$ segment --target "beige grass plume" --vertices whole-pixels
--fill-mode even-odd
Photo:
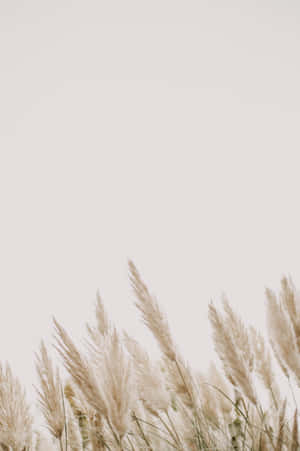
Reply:
[[[291,298],[285,292],[285,303],[282,302],[278,303],[277,298],[273,291],[267,288],[266,291],[267,304],[266,308],[267,316],[267,325],[270,338],[275,351],[275,355],[281,367],[287,376],[286,368],[293,374],[299,386],[300,386],[300,357],[295,329],[292,322],[290,315],[293,311]]]
[[[80,390],[91,407],[93,407],[100,417],[104,417],[108,424],[115,439],[120,447],[124,435],[128,430],[132,405],[134,402],[135,396],[131,368],[131,362],[127,360],[121,345],[120,339],[115,329],[103,337],[103,342],[99,351],[102,355],[100,360],[97,365],[93,361],[89,362],[77,348],[62,326],[54,319],[56,334],[55,338],[57,343],[55,347],[63,359],[64,366]]]
[[[36,353],[36,368],[38,375],[40,388],[35,387],[38,395],[38,401],[43,415],[46,421],[48,429],[52,436],[60,440],[61,440],[66,421],[62,396],[62,382],[60,377],[58,368],[54,370],[51,359],[48,353],[45,345],[43,341],[41,341],[39,354]]]
[[[197,409],[197,404],[195,390],[196,385],[191,371],[189,366],[180,354],[178,349],[172,337],[168,321],[158,305],[157,301],[150,293],[148,289],[142,280],[138,271],[133,262],[129,260],[130,280],[137,298],[135,305],[141,313],[143,322],[149,329],[158,343],[159,347],[164,356],[164,365],[167,370],[168,378],[170,384],[176,393],[189,408]]]
[[[281,291],[279,295],[282,304],[285,308],[288,314],[295,334],[298,351],[300,352],[300,299],[299,292],[297,292],[296,288],[291,278],[283,277],[281,280]]]
[[[113,326],[110,321],[103,304],[99,291],[97,291],[96,296],[95,314],[96,322],[96,326],[87,324],[86,326],[89,337],[89,340],[85,340],[86,346],[89,352],[90,357],[93,361],[97,362],[101,357],[103,353],[103,343],[104,337],[113,331]]]
[[[109,421],[112,425],[120,441],[121,441],[129,429],[131,418],[131,412],[134,408],[137,397],[136,392],[135,380],[133,372],[132,362],[127,357],[122,346],[121,340],[116,330],[115,330],[105,338],[106,343],[104,349],[103,367],[102,371],[103,385],[106,388],[104,394],[107,407],[107,414]]]
[[[184,406],[191,410],[193,419],[195,422],[195,430],[200,428],[200,418],[199,403],[197,395],[197,389],[194,376],[189,365],[180,354],[171,334],[170,328],[167,320],[165,316],[162,312],[155,298],[150,293],[148,289],[142,280],[138,271],[133,262],[129,260],[129,274],[131,283],[137,298],[135,305],[142,314],[142,320],[152,333],[158,344],[163,355],[164,365],[167,371],[166,374],[169,386],[180,399]]]
[[[262,381],[264,386],[268,391],[270,395],[271,400],[276,410],[282,401],[279,387],[276,381],[275,375],[272,364],[272,359],[270,349],[261,333],[251,326],[250,329],[250,334],[255,357],[254,361],[254,365],[256,373]]]
[[[232,398],[232,390],[226,380],[221,375],[215,365],[211,362],[208,372],[204,375],[202,372],[198,371],[196,375],[196,379],[199,387],[199,391],[201,402],[201,408],[205,415],[213,426],[216,425],[216,428],[220,428],[230,422],[230,415],[232,411],[232,404],[225,396]],[[221,394],[222,391],[225,395]]]
[[[161,350],[170,360],[175,361],[176,359],[177,350],[172,338],[169,325],[156,300],[150,293],[148,289],[142,280],[138,271],[133,262],[129,259],[129,267],[130,273],[129,275],[131,283],[137,298],[135,305],[142,314],[142,320],[152,333],[159,345]]]
[[[158,364],[156,365],[151,361],[148,354],[140,345],[137,341],[124,332],[123,337],[126,347],[133,361],[135,370],[137,377],[138,395],[145,408],[151,413],[155,415],[160,411],[168,411],[170,404],[170,396],[166,388],[166,384],[161,370]]]
[[[241,390],[248,399],[256,406],[257,398],[250,374],[253,365],[252,352],[247,357],[245,351],[250,349],[248,338],[246,336],[246,331],[231,313],[227,307],[227,318],[225,319],[221,316],[211,301],[209,305],[209,317],[213,331],[213,337],[216,351],[223,364],[224,371],[228,379],[236,389]],[[241,343],[246,347],[242,350],[239,342],[239,336],[241,339]]]
[[[55,339],[56,343],[54,346],[62,358],[64,366],[79,389],[83,394],[88,403],[101,415],[107,416],[107,408],[102,387],[99,382],[93,368],[82,354],[77,348],[70,337],[62,326],[53,317],[53,321],[55,326]]]
[[[7,363],[4,369],[0,363],[0,443],[3,449],[11,449],[14,451],[22,451],[30,447],[33,439],[33,430],[32,432],[33,419],[31,415],[29,406],[27,404],[25,396],[25,392],[22,388],[18,379],[13,376],[10,366]]]

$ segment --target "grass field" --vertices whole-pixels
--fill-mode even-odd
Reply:
[[[140,344],[125,332],[119,333],[109,319],[99,294],[97,296],[94,325],[87,325],[87,335],[83,349],[76,346],[65,329],[54,319],[55,348],[58,362],[56,366],[43,340],[36,355],[36,368],[39,382],[36,391],[39,407],[49,434],[34,430],[31,406],[27,404],[24,390],[8,365],[0,367],[0,446],[3,451],[56,450],[64,451],[137,450],[161,451],[182,450],[300,450],[298,432],[298,412],[297,403],[300,375],[300,299],[291,279],[281,279],[281,290],[278,296],[270,289],[266,289],[266,302],[268,341],[252,326],[246,326],[231,307],[227,299],[223,297],[223,309],[217,309],[212,301],[207,308],[216,352],[222,364],[222,371],[212,362],[207,374],[192,370],[175,345],[166,317],[144,283],[135,265],[129,260],[129,277],[136,299],[136,306],[146,327],[150,329],[161,350],[161,358],[154,362]],[[276,367],[288,384],[281,384]],[[69,376],[63,378],[60,363]],[[262,389],[265,396],[259,397]]]

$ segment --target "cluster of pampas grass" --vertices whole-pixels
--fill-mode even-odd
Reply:
[[[108,318],[99,292],[97,296],[94,325],[87,325],[87,335],[83,349],[79,349],[63,327],[54,318],[55,340],[54,346],[68,377],[62,378],[59,366],[55,367],[43,340],[36,356],[38,383],[36,388],[38,403],[51,439],[47,445],[43,435],[33,430],[33,420],[19,381],[13,376],[9,366],[0,367],[0,449],[18,451],[51,451],[146,450],[150,451],[193,450],[300,450],[298,431],[298,415],[296,391],[300,383],[300,300],[291,279],[282,278],[279,299],[270,289],[266,290],[267,323],[269,335],[269,342],[252,326],[246,326],[223,296],[223,312],[210,302],[209,315],[216,352],[222,364],[223,372],[212,363],[206,375],[192,370],[174,342],[167,319],[142,279],[135,265],[129,261],[130,280],[136,297],[136,305],[144,323],[151,331],[160,348],[161,358],[154,362],[139,343],[125,332],[119,333]],[[292,405],[275,376],[276,365],[288,382],[292,397]],[[263,403],[258,394],[259,383],[267,395],[267,401]]]

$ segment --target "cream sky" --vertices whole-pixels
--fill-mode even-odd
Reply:
[[[98,287],[111,318],[155,353],[152,339],[139,322],[128,278],[127,259],[132,259],[167,314],[176,341],[195,367],[205,369],[212,355],[207,309],[211,298],[218,304],[222,290],[242,316],[264,328],[264,290],[266,286],[278,291],[282,274],[289,274],[300,289],[299,140],[300,71],[299,56],[300,32],[300,6],[298,1],[153,1],[122,1],[13,0],[0,3],[0,95],[1,273],[0,296],[1,301],[0,360],[9,363],[28,388],[34,380],[34,355],[41,339],[52,342],[52,314],[76,339],[83,337],[85,322],[92,319],[95,296]]]

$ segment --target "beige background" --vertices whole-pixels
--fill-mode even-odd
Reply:
[[[207,309],[210,298],[218,303],[223,290],[242,315],[260,327],[264,326],[264,288],[268,286],[278,291],[282,274],[290,274],[300,289],[299,229],[299,81],[300,7],[298,1],[134,1],[12,1],[0,3],[0,178],[1,190],[0,297],[1,303],[0,360],[9,362],[29,390],[34,381],[34,354],[41,338],[52,341],[52,314],[78,340],[83,336],[85,322],[93,318],[93,301],[98,287],[113,321],[143,342],[154,355],[157,351],[150,336],[139,323],[127,274],[127,259],[131,258],[167,313],[175,339],[195,367],[205,369],[212,355]]]

